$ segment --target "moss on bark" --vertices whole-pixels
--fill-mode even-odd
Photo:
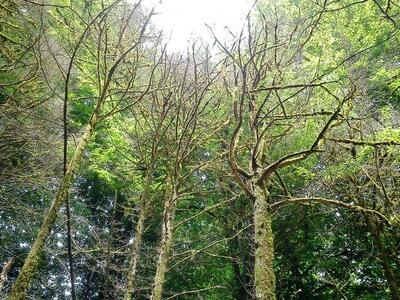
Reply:
[[[84,151],[92,136],[93,132],[95,118],[92,118],[92,121],[85,128],[83,134],[79,143],[69,164],[65,175],[42,224],[40,228],[37,236],[27,257],[8,298],[10,300],[21,300],[26,298],[26,293],[35,274],[40,261],[40,254],[41,254],[46,240],[49,235],[57,217],[60,208],[65,202],[66,195],[67,195],[73,178],[74,172],[79,165]]]
[[[254,189],[255,202],[254,205],[254,219],[255,241],[256,246],[255,255],[255,268],[254,272],[255,278],[255,287],[256,299],[261,300],[276,300],[275,289],[275,277],[273,265],[274,259],[274,239],[272,229],[272,218],[268,203],[268,193],[265,188],[259,185],[255,184]]]
[[[124,297],[124,300],[130,300],[132,297],[132,293],[135,286],[135,281],[137,266],[139,258],[139,253],[143,235],[144,229],[144,223],[146,218],[147,212],[147,208],[145,203],[143,203],[140,212],[138,221],[136,225],[134,239],[131,250],[131,257],[128,276],[127,281],[127,286]]]
[[[177,202],[177,194],[175,189],[173,188],[172,196],[170,198],[165,204],[164,211],[164,218],[162,234],[162,238],[159,252],[159,256],[156,273],[154,281],[154,285],[152,293],[151,300],[161,300],[162,296],[165,279],[166,271],[172,242],[173,228],[173,224],[176,210]]]

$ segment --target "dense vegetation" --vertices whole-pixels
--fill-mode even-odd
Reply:
[[[248,15],[240,33],[225,42],[209,27],[213,42],[196,41],[183,53],[169,51],[163,33],[150,21],[155,11],[148,11],[139,3],[128,3],[123,0],[5,0],[0,2],[0,232],[0,295],[6,299],[375,299],[400,299],[400,3],[393,0],[259,0]]]

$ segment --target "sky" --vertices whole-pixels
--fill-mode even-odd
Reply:
[[[208,42],[212,42],[211,34],[204,24],[206,23],[213,27],[219,39],[226,40],[229,38],[229,34],[225,27],[227,26],[234,33],[239,32],[242,27],[245,18],[253,2],[249,0],[154,0],[143,0],[143,5],[150,9],[155,5],[155,10],[158,14],[151,19],[158,28],[162,28],[166,36],[170,36],[168,48],[174,51],[185,50],[189,41],[195,37],[199,37]]]

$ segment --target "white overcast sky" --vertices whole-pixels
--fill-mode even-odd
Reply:
[[[211,41],[210,34],[204,24],[206,23],[213,27],[219,38],[223,39],[227,39],[229,35],[225,29],[225,25],[232,31],[236,33],[241,29],[245,18],[254,0],[186,0],[143,0],[143,5],[150,9],[155,5],[155,10],[158,14],[152,18],[154,24],[163,30],[166,36],[171,36],[169,46],[170,50],[184,50],[188,44],[188,41],[193,37],[200,37],[209,42]]]

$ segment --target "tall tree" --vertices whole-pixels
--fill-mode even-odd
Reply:
[[[137,49],[142,42],[142,38],[144,34],[152,13],[151,12],[141,27],[139,34],[133,34],[133,40],[131,44],[114,51],[113,58],[109,68],[107,65],[107,61],[103,61],[102,52],[99,51],[97,57],[97,68],[105,68],[103,72],[99,70],[97,80],[99,84],[99,95],[87,124],[84,129],[79,142],[69,163],[64,176],[54,198],[48,213],[47,213],[33,245],[9,296],[10,299],[23,299],[38,265],[40,257],[39,256],[43,248],[44,244],[57,217],[58,212],[61,206],[65,201],[73,178],[73,174],[79,165],[84,152],[93,134],[95,126],[104,118],[119,110],[114,107],[108,112],[102,113],[103,103],[111,96],[110,91],[115,72],[121,70],[121,63],[125,61],[133,51]],[[86,27],[76,45],[70,61],[67,73],[65,94],[68,95],[69,76],[74,62],[76,52],[79,50],[88,30],[98,21],[102,23],[107,20],[113,8],[117,5],[119,0],[106,7],[101,10]],[[100,31],[100,35],[96,46],[107,51],[109,40],[105,40],[106,44],[103,44],[102,33],[105,28],[101,24]],[[122,96],[117,102],[121,103],[132,86],[132,79],[121,88]],[[118,38],[119,41],[123,35],[126,39],[125,33],[126,25],[120,28]],[[127,20],[127,24],[134,14],[132,12]]]

